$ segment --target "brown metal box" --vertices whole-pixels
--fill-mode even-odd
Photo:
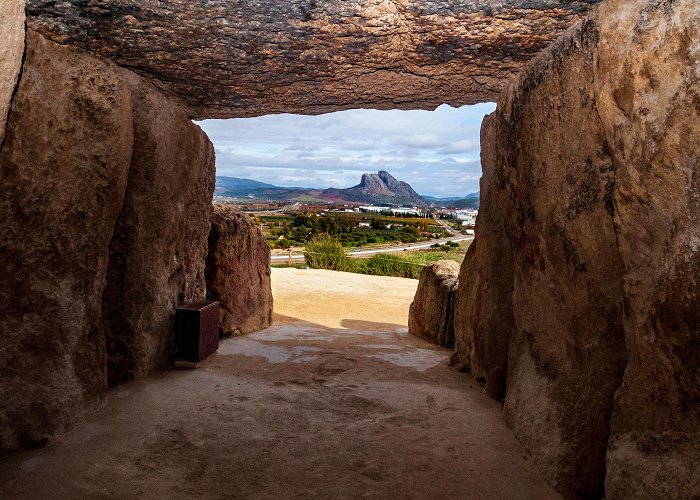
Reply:
[[[218,349],[219,333],[219,301],[196,301],[177,308],[175,320],[175,359],[197,363]]]

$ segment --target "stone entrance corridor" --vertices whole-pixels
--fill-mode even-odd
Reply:
[[[451,353],[408,335],[406,322],[417,281],[313,270],[273,269],[272,281],[275,300],[275,326],[258,333],[222,341],[218,352],[194,370],[173,370],[110,390],[105,406],[45,449],[15,453],[0,462],[0,480],[4,498],[492,498],[557,498],[503,422],[500,404],[482,395],[473,379],[446,366]]]

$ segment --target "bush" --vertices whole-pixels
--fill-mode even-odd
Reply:
[[[281,249],[287,249],[291,247],[292,246],[292,242],[286,239],[280,239],[282,240],[278,240],[275,244],[276,248]]]
[[[398,255],[376,254],[370,258],[356,261],[360,265],[357,271],[363,274],[419,279],[423,266],[420,264],[403,261]]]
[[[307,246],[304,254],[307,264],[311,268],[350,272],[372,275],[400,277],[418,279],[423,266],[417,263],[406,262],[396,255],[377,254],[368,259],[357,259],[349,257],[345,252],[345,247],[336,239],[326,235],[315,237]]]
[[[350,270],[352,264],[350,259],[345,252],[345,248],[338,240],[327,235],[320,235],[313,238],[306,246],[304,254],[307,263],[311,268],[341,271],[346,271]]]

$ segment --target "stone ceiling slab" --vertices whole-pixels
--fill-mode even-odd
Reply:
[[[193,118],[236,117],[286,112],[313,114],[355,107],[417,109],[430,109],[442,103],[461,105],[493,100],[523,65],[600,0],[347,0],[164,0],[27,0],[28,27],[60,43],[76,45],[114,61],[152,80],[162,89],[180,97],[189,107]]]

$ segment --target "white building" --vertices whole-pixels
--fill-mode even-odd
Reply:
[[[361,212],[377,213],[389,211],[395,215],[415,215],[419,216],[423,213],[419,209],[413,208],[394,208],[390,207],[368,206],[361,206],[359,208]]]
[[[463,221],[463,225],[473,225],[476,223],[476,219],[478,214],[478,210],[474,209],[466,209],[464,210],[457,210],[455,213],[455,217],[459,220]]]

